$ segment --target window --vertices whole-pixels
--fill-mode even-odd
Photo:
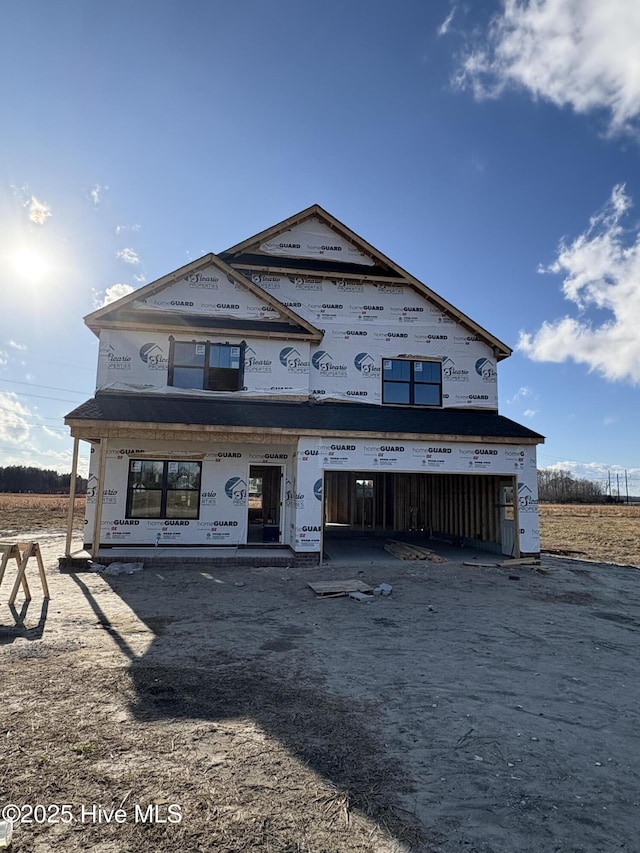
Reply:
[[[382,402],[389,404],[400,404],[422,406],[442,406],[442,394],[441,363],[437,361],[425,361],[405,359],[383,359],[382,382]]]
[[[170,339],[170,347],[168,381],[169,386],[181,388],[217,391],[239,391],[242,387],[245,344],[237,345],[193,341],[185,342]]]
[[[201,468],[202,462],[141,460],[134,459],[130,461],[127,497],[127,518],[140,518],[197,519],[199,515]]]

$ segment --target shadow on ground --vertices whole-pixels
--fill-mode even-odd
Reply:
[[[640,829],[640,760],[635,750],[640,692],[636,676],[639,596],[635,571],[550,559],[544,575],[524,566],[514,570],[451,563],[434,566],[400,561],[362,567],[330,565],[314,571],[271,569],[154,571],[103,579],[155,636],[142,657],[132,653],[124,628],[93,600],[95,615],[129,659],[134,690],[130,706],[137,721],[205,721],[217,726],[250,719],[303,767],[344,793],[347,807],[371,818],[398,841],[418,850],[538,853],[542,850],[580,851],[633,849]],[[390,582],[394,589],[392,597],[362,604],[344,599],[320,600],[307,588],[307,580],[354,576],[354,572],[370,583]]]

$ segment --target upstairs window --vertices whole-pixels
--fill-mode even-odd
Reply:
[[[242,388],[245,344],[237,345],[212,343],[208,341],[204,342],[171,340],[170,345],[168,381],[170,387],[216,391],[237,391]]]
[[[181,461],[137,460],[130,460],[127,496],[127,518],[174,519],[197,519],[199,515],[201,469],[201,462]]]
[[[386,404],[425,406],[434,406],[438,407],[442,405],[442,379],[441,362],[404,359],[383,359],[382,372],[382,402]]]

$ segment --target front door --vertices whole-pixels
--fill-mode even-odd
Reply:
[[[249,469],[248,510],[248,542],[277,543],[282,542],[281,523],[282,495],[282,466],[264,465],[251,465]]]

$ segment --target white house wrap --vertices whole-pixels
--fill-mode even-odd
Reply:
[[[536,446],[543,436],[498,414],[497,365],[512,352],[502,342],[316,205],[218,255],[211,254],[89,315],[85,321],[100,339],[96,396],[66,417],[75,437],[92,443],[84,543],[94,551],[122,546],[210,546],[278,545],[290,548],[292,560],[320,556],[330,531],[439,535],[515,556],[539,552],[536,470]]]

